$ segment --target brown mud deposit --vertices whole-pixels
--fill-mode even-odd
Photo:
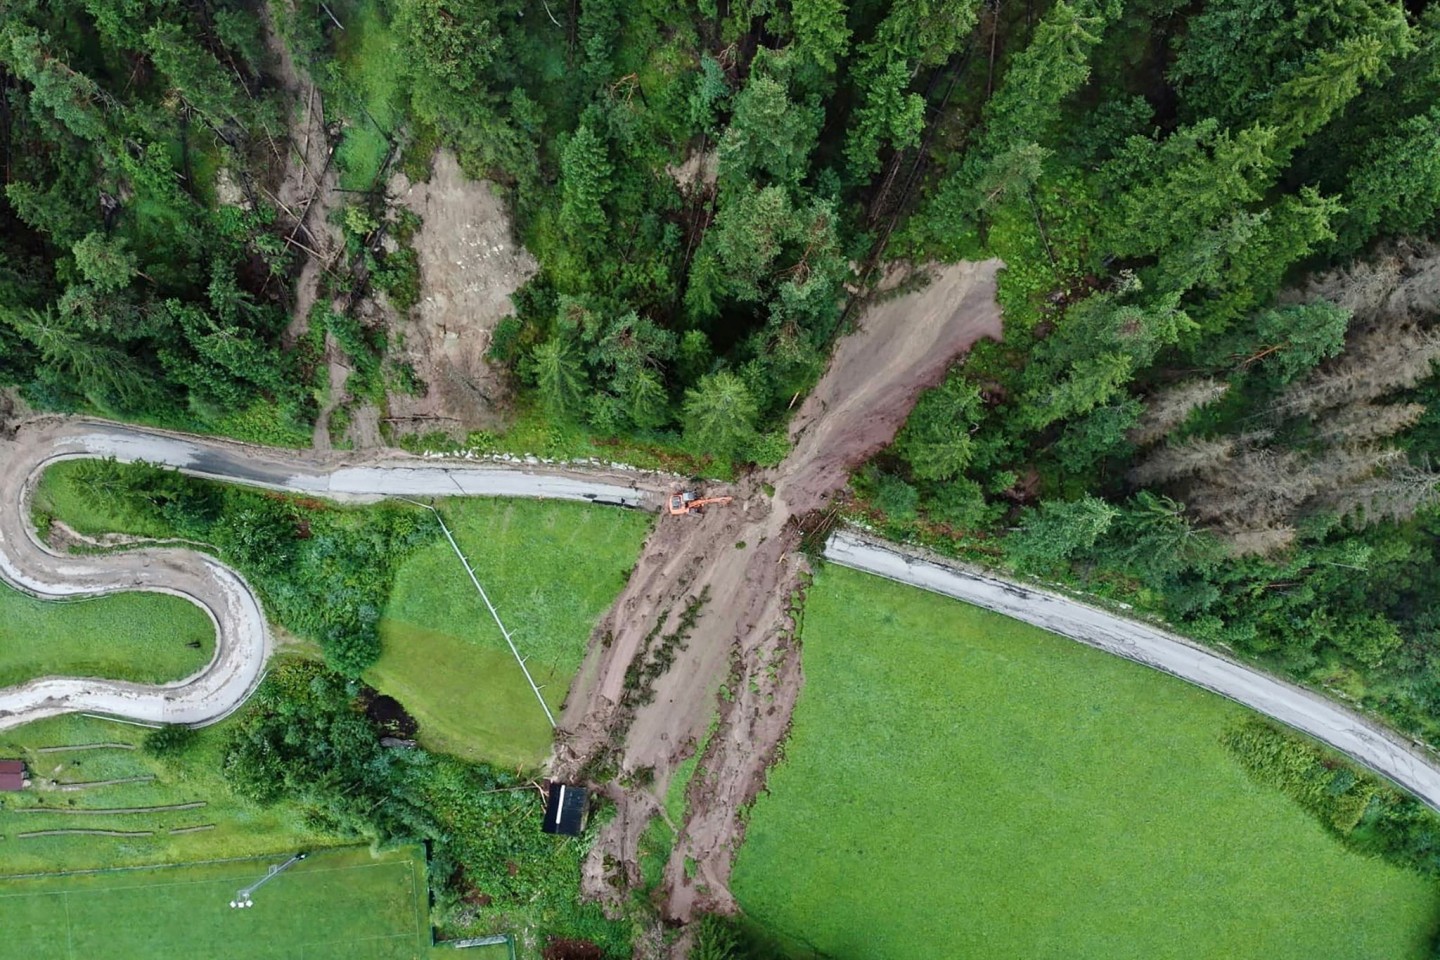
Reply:
[[[53,550],[60,553],[86,553],[96,549],[111,550],[135,546],[172,545],[192,545],[214,551],[212,544],[181,538],[158,538],[116,533],[107,533],[96,536],[81,533],[59,519],[51,518],[49,522],[48,533],[40,539]]]
[[[451,151],[438,152],[428,182],[412,184],[400,173],[389,184],[390,195],[421,218],[422,224],[412,240],[420,268],[421,300],[405,320],[391,323],[399,338],[398,358],[410,363],[428,390],[420,397],[393,394],[389,399],[389,420],[396,433],[444,430],[458,435],[498,425],[507,409],[510,391],[504,370],[486,360],[494,326],[513,311],[510,296],[539,269],[533,257],[513,239],[508,213],[488,182],[468,179]]]
[[[312,433],[312,444],[317,450],[326,451],[331,449],[330,423],[333,415],[346,399],[346,387],[351,370],[344,360],[343,352],[331,334],[327,333],[324,342],[324,356],[327,372],[327,391],[316,418]],[[297,317],[292,323],[292,329],[304,330],[304,323]]]
[[[8,439],[12,434],[13,425],[18,423],[33,415],[33,411],[20,395],[18,388],[0,388],[0,439]]]
[[[343,239],[330,217],[338,198],[338,172],[333,161],[333,148],[325,128],[321,93],[297,64],[275,25],[269,6],[261,6],[261,22],[264,41],[274,74],[291,106],[285,148],[285,160],[278,183],[260,186],[262,190],[279,208],[286,220],[286,236],[304,259],[295,284],[295,301],[285,340],[293,344],[306,333],[310,311],[318,296],[321,276],[333,266],[343,249]]]
[[[728,889],[731,865],[744,833],[742,814],[759,792],[783,742],[803,679],[792,611],[808,582],[809,566],[799,550],[802,523],[845,486],[850,472],[889,444],[923,390],[940,382],[954,360],[982,337],[1000,337],[1000,314],[994,292],[999,260],[940,267],[926,288],[873,305],[838,346],[828,370],[792,423],[793,452],[777,469],[760,472],[727,491],[737,499],[697,517],[661,516],[620,599],[599,625],[562,717],[555,769],[559,777],[588,777],[618,805],[617,816],[600,831],[585,866],[584,892],[618,909],[640,882],[638,846],[677,765],[697,748],[718,712],[718,723],[688,789],[687,808],[660,892],[662,910],[668,918],[687,922],[700,911],[732,912],[736,907]]]

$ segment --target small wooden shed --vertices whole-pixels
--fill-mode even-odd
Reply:
[[[30,785],[26,774],[26,766],[23,761],[15,760],[0,760],[0,792],[14,792],[22,790]]]
[[[550,781],[547,787],[547,799],[542,830],[549,834],[569,836],[577,836],[583,831],[587,809],[588,791],[583,787]]]

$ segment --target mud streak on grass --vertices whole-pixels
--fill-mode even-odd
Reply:
[[[779,467],[749,476],[731,490],[735,502],[697,517],[661,517],[621,597],[598,629],[562,720],[556,770],[561,777],[586,776],[621,808],[600,832],[585,866],[584,890],[619,909],[631,891],[643,886],[639,844],[651,818],[659,814],[672,773],[707,731],[723,682],[730,696],[718,704],[721,720],[698,766],[705,790],[691,789],[687,817],[667,866],[659,903],[668,916],[685,923],[699,912],[734,910],[728,887],[732,859],[744,835],[743,812],[759,792],[786,730],[801,678],[789,603],[809,571],[800,547],[802,522],[844,487],[849,473],[891,442],[920,393],[942,380],[952,362],[980,338],[1000,336],[999,308],[994,298],[998,261],[955,264],[934,271],[929,287],[867,309],[854,332],[842,339],[823,378],[800,408],[790,430],[795,449]],[[710,599],[669,671],[635,691],[636,665],[654,657],[656,639],[674,634],[685,610],[701,595]]]

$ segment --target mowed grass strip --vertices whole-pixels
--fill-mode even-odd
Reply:
[[[239,889],[254,884],[278,859],[191,865],[151,870],[0,881],[0,957],[65,960],[102,957],[113,960],[195,957],[210,960],[289,960],[398,960],[428,956],[430,949],[424,909],[424,873],[419,850],[390,851],[373,857],[369,850],[349,848],[312,855],[254,893],[251,909],[233,909],[228,905]]]
[[[201,609],[181,598],[161,593],[132,592],[79,601],[40,601],[0,583],[0,688],[44,676],[83,676],[144,683],[159,683],[180,680],[202,669],[212,657],[215,640],[214,625]]]
[[[809,594],[803,630],[805,682],[785,756],[752,814],[731,887],[754,922],[834,957],[1106,960],[1248,960],[1402,960],[1425,957],[1440,918],[1436,887],[1416,874],[1351,854],[1283,795],[1250,781],[1218,741],[1243,708],[1168,677],[986,611],[856,572],[831,567],[821,571]]]
[[[382,691],[399,699],[421,724],[420,739],[428,747],[471,759],[529,767],[542,761],[550,748],[552,733],[505,641],[447,541],[441,540],[416,552],[399,570],[381,626],[384,653],[366,678]],[[643,513],[575,503],[526,500],[454,499],[438,506],[511,634],[552,709],[558,711],[582,659],[594,624],[622,589],[653,518]]]

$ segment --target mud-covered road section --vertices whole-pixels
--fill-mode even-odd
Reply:
[[[850,472],[889,444],[922,391],[940,382],[953,362],[979,339],[1001,335],[994,279],[1001,264],[995,260],[938,268],[925,288],[872,306],[840,344],[824,377],[793,420],[793,453],[777,468],[749,478],[730,491],[737,499],[697,517],[661,517],[621,597],[600,625],[562,719],[556,773],[595,781],[618,806],[618,815],[602,829],[586,864],[585,893],[619,906],[640,883],[638,845],[679,763],[704,750],[687,792],[687,813],[665,872],[661,907],[669,918],[687,922],[699,911],[733,911],[728,885],[733,858],[743,837],[743,812],[764,786],[765,775],[785,736],[803,679],[794,617],[810,572],[800,549],[801,522],[845,486]]]

